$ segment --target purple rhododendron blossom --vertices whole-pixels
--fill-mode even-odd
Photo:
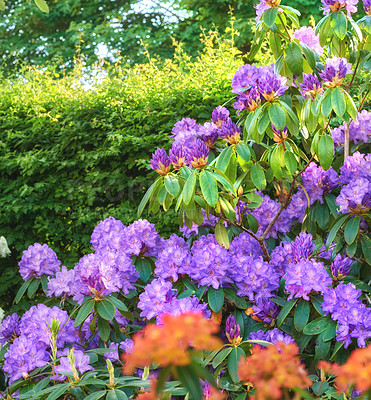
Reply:
[[[268,325],[269,325],[277,318],[279,314],[279,310],[277,305],[272,301],[269,299],[265,298],[261,298],[256,301],[252,308],[253,310],[253,315],[260,319],[263,322]]]
[[[197,134],[199,138],[201,138],[207,146],[209,148],[214,148],[216,142],[218,138],[218,128],[214,123],[210,122],[206,122],[203,126],[201,126]]]
[[[352,73],[352,64],[347,62],[346,58],[341,58],[334,56],[334,57],[326,59],[325,66],[324,70],[319,74],[323,80],[325,85],[332,87],[340,86],[342,83],[345,76]]]
[[[270,102],[283,95],[288,89],[287,82],[287,78],[273,72],[269,71],[259,78],[258,84],[258,88],[261,94],[266,100],[266,101]]]
[[[316,52],[320,55],[323,53],[323,49],[320,44],[318,35],[316,35],[312,27],[302,27],[294,31],[293,36],[293,37],[306,45],[312,50]]]
[[[57,272],[55,278],[48,278],[48,287],[47,296],[50,297],[54,296],[59,297],[63,295],[68,295],[72,296],[79,290],[78,283],[78,279],[76,279],[75,273],[74,269],[69,270],[64,266],[62,266],[61,271]]]
[[[4,356],[4,364],[3,369],[9,379],[10,384],[21,378],[28,379],[28,374],[36,368],[44,367],[50,360],[50,354],[46,351],[45,347],[39,346],[38,342],[33,339],[33,338],[26,335],[22,335],[15,339]]]
[[[150,162],[151,168],[161,175],[166,175],[170,170],[170,160],[166,152],[163,148],[157,148],[157,150],[152,154],[152,158]]]
[[[363,4],[365,12],[367,15],[371,15],[371,0],[363,0]]]
[[[352,265],[353,261],[351,258],[337,254],[332,263],[330,267],[331,271],[332,274],[334,278],[341,279],[345,277],[350,274],[351,268],[351,263]]]
[[[201,168],[205,166],[207,164],[209,152],[209,149],[203,140],[199,139],[198,138],[193,147],[189,150],[188,157],[189,164],[195,168]]]
[[[234,123],[231,119],[227,119],[229,120],[226,122],[222,122],[221,127],[219,131],[219,136],[226,141],[231,144],[235,144],[239,142],[240,137],[241,133],[241,128]]]
[[[360,178],[364,178],[371,181],[371,154],[367,154],[366,156],[358,151],[351,156],[347,157],[347,158],[343,165],[340,169],[340,182],[343,184],[347,184],[352,182],[356,179]]]
[[[169,151],[169,157],[170,161],[175,169],[179,169],[188,164],[188,154],[187,149],[180,144],[174,143],[173,143],[172,147]]]
[[[298,192],[293,195],[290,203],[286,210],[288,218],[290,218],[293,222],[296,220],[300,223],[302,223],[305,217],[306,210],[308,206],[308,201],[304,191],[302,188],[299,188]]]
[[[307,74],[303,73],[303,83],[299,85],[299,90],[303,97],[308,98],[308,97],[315,98],[317,94],[322,94],[323,92],[323,86],[322,84],[316,76],[309,73]]]
[[[281,278],[284,274],[289,264],[293,262],[292,246],[291,242],[282,241],[271,253],[271,258],[270,263],[277,273],[278,272]]]
[[[240,327],[237,323],[236,319],[235,318],[231,313],[226,320],[225,332],[228,339],[230,343],[239,338],[241,332]]]
[[[371,112],[366,110],[362,110],[358,115],[357,121],[352,121],[349,125],[349,139],[353,141],[355,144],[364,143],[369,143],[371,139]],[[331,131],[331,135],[333,139],[336,146],[340,146],[344,145],[344,129],[345,125],[344,124],[339,127],[335,128]]]
[[[232,92],[235,93],[240,94],[242,90],[249,87],[256,86],[259,76],[259,68],[254,65],[247,64],[240,67],[235,73],[232,79]]]
[[[212,113],[211,122],[212,123],[218,128],[220,128],[222,122],[226,122],[229,118],[230,113],[228,109],[222,106],[217,106],[213,111]]]
[[[126,246],[123,242],[123,236],[125,229],[125,225],[119,220],[117,220],[111,216],[102,221],[95,227],[91,236],[91,243],[94,250],[109,249],[118,250],[118,251],[122,250]]]
[[[294,297],[297,298],[302,298],[309,301],[309,293],[313,291],[323,293],[332,284],[332,280],[325,268],[323,263],[304,259],[296,263],[290,263],[286,269],[285,279],[286,277],[285,289],[289,294],[288,301]]]
[[[291,335],[284,333],[277,328],[273,329],[265,332],[263,330],[259,330],[256,332],[251,332],[249,336],[250,341],[251,340],[262,340],[275,344],[279,342],[286,344],[293,343],[295,343],[295,341],[291,336]]]
[[[17,313],[13,313],[5,318],[1,323],[0,326],[0,345],[4,345],[7,342],[13,342],[20,334],[20,318]]]
[[[336,204],[340,207],[339,211],[343,213],[351,213],[356,214],[367,213],[371,207],[371,182],[364,178],[359,178],[342,187],[339,195],[336,200]]]
[[[174,126],[172,130],[172,135],[175,139],[183,133],[186,132],[193,130],[198,130],[198,126],[196,121],[194,119],[188,118],[183,118],[183,119],[177,122]]]
[[[308,259],[312,253],[314,248],[313,235],[301,232],[295,239],[291,244],[292,263],[296,263],[304,259]]]
[[[331,314],[331,318],[339,323],[337,331],[337,340],[344,343],[344,347],[347,348],[352,342],[353,338],[357,339],[357,343],[359,347],[366,347],[366,340],[371,339],[371,309],[365,306],[360,299],[362,292],[361,290],[356,288],[353,283],[344,284],[342,281],[336,288],[325,291],[322,306],[323,312]]]
[[[331,12],[336,12],[345,9],[347,12],[349,17],[350,16],[352,12],[353,13],[357,11],[357,7],[358,0],[321,0],[323,5],[322,10],[323,10],[325,15],[327,15]]]
[[[19,272],[25,282],[26,281],[33,276],[36,278],[41,278],[42,275],[54,275],[60,269],[61,261],[59,261],[55,252],[45,244],[43,245],[36,243],[34,245],[30,245],[27,250],[23,251],[22,257],[19,263]]]

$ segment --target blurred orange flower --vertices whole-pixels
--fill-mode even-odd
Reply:
[[[342,365],[332,364],[321,362],[318,364],[318,368],[323,369],[326,373],[330,373],[336,375],[336,385],[339,390],[346,391],[349,385],[353,383],[357,391],[365,391],[371,389],[371,346],[366,347],[368,348],[357,349],[352,352],[346,363]]]
[[[122,354],[124,363],[123,372],[130,375],[136,367],[140,367],[149,366],[152,362],[162,366],[174,365],[177,366],[183,366],[188,365],[191,361],[190,355],[187,349],[192,348],[196,350],[215,350],[223,345],[220,339],[212,335],[220,329],[214,322],[205,318],[201,313],[190,312],[174,316],[169,314],[163,316],[163,325],[159,326],[155,325],[147,325],[144,330],[133,336],[134,346],[133,350],[129,353]]]
[[[297,356],[299,350],[295,343],[286,344],[282,343],[276,343],[276,346],[270,346],[267,348],[260,348],[260,346],[255,346],[252,351],[252,355],[245,360],[243,358],[239,364],[238,374],[241,381],[252,383],[256,390],[256,396],[254,396],[257,400],[274,399],[278,399],[282,397],[282,390],[296,387],[301,388],[305,388],[311,386],[312,382]]]

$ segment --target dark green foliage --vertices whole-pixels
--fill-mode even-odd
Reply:
[[[231,76],[240,64],[228,42],[222,42],[217,50],[211,46],[212,38],[206,43],[205,51],[196,62],[189,62],[187,55],[178,50],[175,61],[161,65],[155,62],[130,69],[110,67],[100,73],[107,73],[106,79],[93,90],[85,90],[78,82],[82,77],[77,66],[74,73],[65,77],[57,76],[53,70],[42,72],[33,69],[21,71],[23,78],[4,82],[0,89],[0,234],[6,237],[13,255],[1,262],[0,307],[15,297],[13,292],[20,282],[16,270],[22,251],[35,242],[49,244],[57,253],[64,265],[71,265],[88,252],[91,232],[100,220],[112,215],[127,225],[136,219],[136,209],[145,191],[157,175],[148,168],[148,160],[156,147],[168,146],[171,130],[175,122],[184,117],[191,117],[203,122],[210,118],[213,108],[231,98],[230,83]],[[170,212],[148,217],[164,235],[177,231],[177,218]],[[141,218],[148,218],[146,211]]]

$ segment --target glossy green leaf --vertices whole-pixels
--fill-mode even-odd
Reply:
[[[168,174],[167,176],[166,174],[164,181],[166,189],[170,195],[171,195],[176,198],[179,194],[181,189],[181,186],[177,177],[173,175]]]
[[[107,302],[108,301],[113,305],[119,310],[124,311],[128,311],[128,309],[126,305],[120,300],[112,295],[107,297],[106,298]]]
[[[90,314],[94,308],[95,302],[93,299],[91,299],[82,304],[76,317],[74,324],[75,327],[77,327],[83,323]]]
[[[333,91],[332,90],[331,99],[332,107],[335,112],[339,117],[343,116],[346,110],[346,98],[343,91],[340,87],[335,87]]]
[[[264,171],[260,164],[256,163],[252,165],[251,172],[251,179],[253,183],[258,190],[263,190],[266,186],[266,180]]]
[[[53,387],[53,390],[46,399],[47,400],[56,400],[62,396],[71,386],[71,383],[63,383],[65,384],[60,384]]]
[[[321,333],[330,326],[331,322],[332,322],[331,318],[330,318],[326,316],[322,316],[309,323],[304,327],[303,332],[306,335],[317,335]]]
[[[247,216],[246,216],[249,228],[253,233],[255,233],[257,232],[259,228],[259,224],[255,216],[250,213],[248,213]]]
[[[24,294],[27,290],[32,281],[36,278],[32,277],[26,281],[24,282],[18,291],[15,298],[15,303],[17,304],[23,296]]]
[[[280,312],[277,318],[277,327],[280,327],[297,302],[299,300],[294,298],[285,303]]]
[[[104,319],[109,321],[113,319],[115,314],[115,308],[112,304],[105,300],[100,301],[96,302],[95,307],[96,310],[99,316]]]
[[[106,394],[106,390],[102,390],[104,391],[100,391],[92,393],[85,397],[84,396],[84,400],[97,400],[101,398]]]
[[[97,325],[100,338],[102,339],[102,341],[106,342],[109,340],[110,334],[110,329],[111,329],[110,325],[108,321],[102,318],[99,318],[98,321]]]
[[[287,44],[285,51],[286,57],[285,55],[285,60],[286,62],[288,67],[293,74],[297,76],[301,76],[303,72],[303,55],[301,49],[301,47],[296,42],[292,42]],[[278,129],[282,129],[284,128],[280,128]]]
[[[221,218],[216,225],[215,228],[215,237],[218,243],[218,244],[227,249],[229,249],[229,240],[227,231],[223,223],[223,221]]]
[[[160,177],[158,177],[156,181],[151,185],[142,199],[138,207],[137,215],[138,219],[141,215],[145,207],[150,199],[152,195],[156,190],[162,182],[162,178]]]
[[[349,219],[345,225],[344,232],[344,238],[345,240],[349,245],[353,243],[353,242],[356,238],[358,234],[360,225],[360,216],[356,216],[354,217]]]
[[[189,176],[184,186],[182,194],[183,194],[183,201],[185,205],[189,205],[194,198],[195,191],[196,185],[196,170],[194,170]]]
[[[240,158],[246,162],[250,161],[251,155],[250,147],[242,143],[240,143],[235,146],[236,151]]]
[[[222,309],[224,302],[224,293],[223,288],[215,289],[211,286],[208,289],[208,303],[211,309],[216,313],[217,313]]]
[[[330,231],[326,241],[326,249],[328,252],[328,250],[334,239],[338,231],[348,218],[350,218],[350,216],[348,215],[341,215],[338,220],[335,222]]]
[[[269,28],[270,28],[274,25],[278,12],[278,8],[276,7],[271,7],[263,13],[262,18],[265,25]]]
[[[27,294],[28,297],[31,298],[32,298],[38,289],[40,285],[41,281],[40,279],[35,278],[33,279],[32,279],[28,287]]]
[[[232,347],[227,347],[225,348],[224,348],[217,353],[212,362],[212,367],[215,369],[225,360],[232,350]]]
[[[246,357],[245,353],[241,347],[234,347],[230,353],[228,357],[228,371],[230,376],[233,381],[233,382],[237,383],[239,382],[238,371],[238,365],[241,359]]]
[[[175,367],[176,374],[183,385],[189,393],[191,400],[202,400],[203,396],[199,377],[195,370],[193,370],[191,366],[186,366],[182,367],[178,366],[179,367]]]
[[[339,11],[331,13],[331,20],[330,25],[334,33],[338,38],[338,39],[342,40],[345,38],[347,30],[347,20],[342,11]]]
[[[142,258],[137,258],[135,262],[135,264],[136,268],[140,275],[140,279],[145,282],[147,282],[152,272],[152,268],[151,264],[148,259]]]
[[[328,170],[330,167],[332,163],[334,155],[334,143],[332,137],[329,135],[324,135],[320,138],[318,146],[318,155],[320,163],[324,170]]]
[[[269,111],[269,117],[272,123],[278,130],[282,130],[285,128],[286,124],[286,114],[285,112],[279,104],[275,103],[270,106]]]
[[[294,154],[287,150],[286,150],[284,154],[285,164],[289,172],[293,175],[297,170],[297,162],[296,158]]]
[[[294,323],[295,327],[298,331],[302,331],[309,319],[310,311],[310,306],[308,301],[302,300],[297,304],[297,305],[295,309],[294,316]]]
[[[367,262],[367,263],[371,265],[371,239],[367,236],[363,236],[361,244],[363,253]]]
[[[205,170],[203,170],[199,175],[199,180],[202,193],[207,203],[212,207],[214,207],[218,201],[218,196],[219,196],[217,184],[215,179],[213,175],[209,172]]]
[[[106,400],[128,400],[126,393],[118,389],[112,389],[114,390],[109,390],[107,393]]]
[[[233,147],[231,146],[229,146],[223,149],[223,150],[216,159],[216,163],[215,166],[220,170],[225,173],[226,170],[230,161],[233,151]]]

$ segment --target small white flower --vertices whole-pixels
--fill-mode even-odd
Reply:
[[[6,240],[5,237],[1,236],[0,239],[0,257],[4,258],[10,255],[11,253]]]

